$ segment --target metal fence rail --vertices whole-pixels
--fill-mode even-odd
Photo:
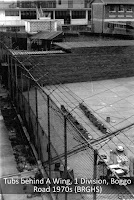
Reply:
[[[87,178],[92,180],[101,179],[101,180],[106,179],[108,168],[107,164],[104,160],[92,146],[91,146],[89,141],[85,138],[83,134],[72,122],[68,116],[68,114],[63,113],[59,106],[52,100],[49,92],[48,95],[25,67],[9,50],[3,43],[1,43],[2,55],[2,61],[8,63],[8,87],[10,94],[11,98],[15,104],[18,111],[20,113],[24,123],[28,130],[31,142],[33,143],[38,153],[39,160],[41,160],[43,164],[44,168],[47,172],[49,178],[62,177],[66,178],[69,176],[73,181],[77,178]],[[131,193],[126,186],[124,186],[114,189],[109,185],[104,185],[102,194],[98,194],[93,191],[89,194],[86,192],[81,192],[77,194],[61,194],[55,195],[57,199],[69,199],[67,200],[76,199],[89,199],[93,200],[100,199],[107,199],[109,198],[114,200],[118,198],[119,194],[121,195],[125,192],[131,195]],[[91,186],[95,186],[99,184],[96,183],[91,183]],[[83,149],[79,152],[79,147],[83,146]],[[62,165],[63,171],[59,170]],[[118,179],[120,177],[115,177]],[[85,144],[86,148],[84,148]],[[100,160],[101,162],[97,162]],[[103,164],[99,164],[102,162]]]

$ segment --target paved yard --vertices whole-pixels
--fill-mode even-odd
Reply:
[[[51,86],[47,87],[50,91],[54,90],[51,97],[56,101],[57,105],[62,104],[69,109],[72,113],[78,120],[88,131],[92,135],[94,139],[96,139],[103,135],[101,132],[96,129],[86,117],[82,113],[77,106],[79,102],[84,102],[87,106],[93,112],[96,117],[100,120],[109,128],[111,132],[115,131],[134,123],[134,77],[129,78],[123,78],[110,80],[90,82],[66,84],[62,86]],[[105,154],[109,157],[109,150],[113,148],[117,145],[123,145],[127,150],[128,156],[134,156],[134,126],[132,126],[115,137],[114,136],[112,140],[108,140],[98,144],[94,144],[94,148],[97,148],[100,154]],[[71,165],[75,172],[77,177],[90,177],[92,173],[92,166],[93,162],[91,158],[91,153],[87,150],[78,153],[68,158],[68,163]],[[106,123],[106,117],[110,117],[110,123]],[[111,190],[108,187],[107,190]],[[132,188],[130,190],[134,192]]]
[[[110,80],[89,82],[75,83],[68,84],[62,85],[55,85],[44,87],[44,91],[46,91],[54,101],[58,107],[62,104],[71,111],[71,112],[77,119],[88,131],[94,139],[98,139],[99,137],[104,136],[85,116],[79,108],[78,106],[80,102],[84,102],[87,106],[94,114],[101,121],[109,128],[111,132],[115,131],[134,123],[134,77],[129,78],[123,78]],[[68,164],[74,171],[75,177],[82,177],[93,178],[93,158],[92,151],[89,149],[75,153],[71,154],[68,158]],[[111,141],[103,142],[99,144],[94,144],[94,147],[98,149],[100,154],[108,154],[109,150],[114,147],[118,144],[123,144],[127,148],[129,156],[134,154],[134,128],[133,126],[123,132],[119,135],[115,137]],[[52,116],[52,121],[54,120],[55,127],[51,130],[52,135],[51,140],[54,146],[59,154],[64,147],[63,143],[64,143],[63,127],[62,125],[63,121],[58,115],[53,113]],[[47,112],[46,104],[41,95],[38,92],[39,120],[47,133],[47,121],[45,117]],[[123,189],[122,191],[115,189],[111,189],[111,186],[107,186],[105,189],[109,194],[109,199],[117,199],[119,194],[123,192]],[[79,146],[80,142],[75,140],[73,135],[68,132],[68,146],[70,149]],[[34,93],[31,89],[30,96],[30,103],[34,111],[35,111]],[[99,199],[107,199],[107,194],[99,196]],[[106,117],[110,117],[110,121],[108,124],[106,121]],[[90,199],[88,195],[84,195],[84,199]],[[26,92],[24,97],[27,97]]]
[[[110,80],[98,81],[75,83],[66,84],[61,86],[46,86],[50,91],[54,90],[50,96],[56,101],[57,105],[64,104],[68,109],[72,109],[72,114],[76,116],[82,124],[86,127],[88,131],[92,134],[93,138],[99,137],[100,135],[99,131],[93,127],[89,120],[86,119],[81,111],[77,106],[80,102],[84,102],[87,106],[97,117],[99,119],[109,128],[112,132],[122,128],[134,122],[134,76],[129,78],[122,78]],[[106,117],[110,117],[110,123],[106,123]],[[46,91],[46,88],[43,89]]]

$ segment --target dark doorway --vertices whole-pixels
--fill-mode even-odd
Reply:
[[[64,19],[64,24],[70,24],[71,23],[71,19],[69,11],[68,11],[65,16]]]

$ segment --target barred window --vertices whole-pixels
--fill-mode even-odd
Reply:
[[[31,1],[27,2],[29,1],[24,1],[20,2],[17,2],[17,7],[24,8],[36,8],[36,2],[31,2],[33,1],[29,2]]]
[[[72,19],[85,19],[86,17],[86,12],[84,11],[72,11]]]
[[[39,8],[41,6],[43,8],[56,8],[56,1],[55,0],[49,1],[51,0],[47,1],[38,1],[37,5],[38,5]]]
[[[124,10],[124,6],[123,5],[119,5],[119,9],[118,10],[119,12],[123,12]]]
[[[24,8],[36,8],[36,6],[40,7],[41,6],[43,8],[55,8],[56,6],[56,0],[51,0],[45,1],[47,0],[43,1],[39,1],[39,0],[34,2],[32,1],[25,1],[17,2],[17,7]]]
[[[21,19],[36,19],[36,11],[21,11]]]
[[[132,7],[128,5],[126,9],[127,12],[132,12]]]
[[[14,10],[16,11],[10,10],[6,10],[5,12],[5,16],[19,16],[19,11]]]
[[[73,0],[68,0],[68,8],[73,8]]]
[[[116,7],[114,5],[110,5],[109,10],[111,12],[115,12],[116,11]]]
[[[65,19],[68,14],[68,12],[66,11],[55,11],[55,18],[58,19]]]

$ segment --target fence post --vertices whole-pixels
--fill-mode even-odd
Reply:
[[[15,67],[15,61],[12,57],[12,70],[11,68],[12,72],[12,78],[13,92],[13,101],[15,104],[15,69],[14,71]]]
[[[10,69],[10,57],[8,53],[8,89],[11,96],[11,82]]]
[[[15,85],[16,89],[15,87],[16,91],[16,102],[17,112],[18,110],[18,77],[17,73],[18,75],[17,70],[17,64],[15,60]]]
[[[65,160],[64,173],[65,179],[67,179],[67,119],[65,114],[64,116],[64,148]],[[65,192],[65,200],[67,200],[67,192]]]
[[[50,127],[50,99],[48,94],[47,97],[47,107],[48,117],[47,115],[48,119],[48,155],[49,169],[49,177],[51,180],[51,142]]]
[[[3,59],[3,45],[2,43],[1,54],[2,62],[4,62]]]
[[[36,134],[37,141],[38,145],[37,143],[38,151],[38,157],[40,157],[40,146],[39,137],[38,133],[39,135],[38,128],[38,101],[37,90],[37,86],[35,86],[35,97],[36,111],[36,132],[37,136]]]
[[[24,103],[23,92],[24,86],[23,82],[24,84],[23,79],[23,70],[21,70],[21,93],[20,91],[21,95],[20,93],[21,97],[22,108],[21,109],[23,110],[21,110],[23,121],[24,121],[25,114]]]
[[[94,151],[94,162],[93,175],[93,179],[95,179],[96,181],[97,177],[97,157],[98,153],[96,149]],[[94,184],[95,190],[95,192],[93,189],[93,200],[96,200],[97,199],[96,192],[96,184]]]
[[[30,79],[28,77],[27,81],[28,91],[28,98],[27,96],[28,100],[28,127],[30,133],[30,102],[29,97],[30,83]]]
[[[11,74],[11,97],[14,102],[14,86],[13,73],[13,60],[11,55],[11,67],[10,68],[11,72],[10,70]]]

